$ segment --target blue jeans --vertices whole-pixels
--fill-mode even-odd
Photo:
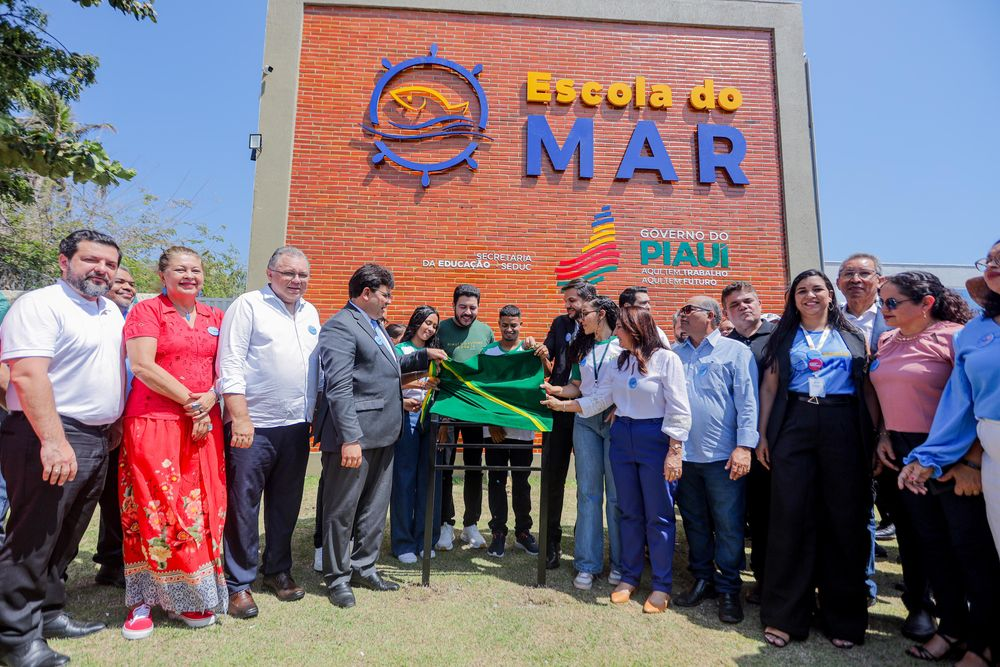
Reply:
[[[668,437],[661,431],[662,419],[634,419],[619,416],[611,428],[611,447],[609,455],[618,495],[618,505],[620,520],[622,583],[638,586],[645,562],[644,549],[648,546],[652,575],[651,590],[670,594],[672,590],[672,561],[675,547],[676,529],[673,506],[677,483],[664,480],[664,466],[669,444]]]
[[[402,435],[395,445],[392,485],[390,503],[390,523],[391,551],[397,557],[405,553],[419,554],[424,545],[427,495],[429,487],[427,469],[429,448],[434,447],[431,433],[420,433],[416,426],[419,416],[415,413],[409,413],[404,417]],[[436,543],[440,535],[440,523],[442,480],[441,473],[437,472],[434,482],[434,511],[432,545]]]
[[[682,476],[678,483],[677,504],[682,516],[689,549],[689,568],[695,578],[713,582],[718,593],[738,593],[741,589],[740,569],[744,558],[745,492],[746,477],[731,481],[725,460],[709,463],[684,462]]]
[[[599,575],[603,571],[604,539],[603,516],[606,512],[608,530],[609,552],[612,570],[620,570],[620,536],[616,489],[609,459],[610,439],[610,426],[604,419],[604,413],[587,418],[576,416],[573,432],[573,443],[577,484],[577,517],[575,531],[574,563],[576,571]]]
[[[875,518],[874,505],[871,510],[868,528],[870,535],[870,543],[869,558],[866,571],[866,586],[869,592],[869,597],[876,598],[878,589],[874,580],[875,569],[875,532],[877,528],[877,524]]]

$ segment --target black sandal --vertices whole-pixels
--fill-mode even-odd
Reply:
[[[928,650],[924,644],[915,644],[904,652],[908,656],[920,660],[933,662],[944,661],[950,658],[954,658],[956,653],[960,650],[964,653],[961,646],[962,642],[958,639],[950,639],[943,635],[937,634],[946,643],[948,647],[942,655],[936,656]]]

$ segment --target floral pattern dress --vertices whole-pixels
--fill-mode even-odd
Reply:
[[[226,511],[226,496],[222,425],[218,405],[211,412],[213,428],[202,440],[191,440],[192,421],[184,414],[183,406],[155,392],[135,377],[125,410],[124,442],[118,470],[122,520],[127,605],[131,607],[143,603],[177,613],[209,611],[226,612],[228,597],[223,571],[222,537]],[[190,326],[164,295],[138,303],[129,311],[123,338],[151,337],[157,340],[156,362],[194,393],[209,391],[215,383],[215,362],[222,311],[198,303],[194,325]]]

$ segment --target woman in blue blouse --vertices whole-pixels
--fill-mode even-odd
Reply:
[[[780,648],[809,634],[817,587],[819,594],[819,615],[829,640],[840,649],[863,642],[867,626],[867,589],[865,584],[870,538],[867,527],[872,504],[871,479],[875,432],[864,396],[868,352],[865,337],[850,324],[837,304],[831,281],[820,271],[808,270],[797,275],[789,288],[783,315],[766,348],[760,392],[760,440],[756,452],[761,463],[771,471],[771,526],[768,542],[768,566],[762,589],[761,615],[766,642]]]
[[[1000,240],[990,250],[986,258],[975,264],[984,274],[967,282],[968,291],[984,309],[983,315],[971,320],[955,338],[955,365],[940,401],[927,440],[904,459],[905,466],[899,476],[899,485],[917,493],[926,493],[926,480],[942,476],[942,468],[959,461],[979,467],[966,456],[978,435],[983,449],[981,468],[982,485],[988,520],[996,548],[1000,553]],[[995,659],[1000,648],[995,642],[993,649]],[[1000,620],[994,626],[1000,628]]]

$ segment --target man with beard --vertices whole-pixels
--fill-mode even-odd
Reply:
[[[763,320],[761,302],[752,283],[738,280],[724,288],[721,297],[724,314],[735,327],[728,337],[749,346],[758,366],[758,376],[762,377],[762,367],[766,345],[775,327],[773,323]],[[747,602],[759,605],[761,588],[765,570],[770,508],[770,473],[754,456],[751,460],[751,469],[747,477],[746,512],[751,542],[750,565],[757,583],[747,595]]]
[[[481,292],[474,285],[462,284],[456,287],[453,294],[454,317],[440,323],[438,338],[442,348],[454,361],[463,362],[476,356],[488,345],[492,344],[495,340],[491,327],[477,320]],[[482,471],[469,468],[464,471],[464,487],[463,492],[465,507],[461,539],[473,548],[486,548],[486,542],[476,525],[481,515],[482,503]],[[452,549],[454,517],[455,512],[452,491],[452,475],[450,470],[444,470],[442,477],[442,524],[441,535],[436,546],[443,550]],[[455,438],[461,435],[463,446],[463,462],[465,466],[479,467],[482,462],[483,424],[461,426],[456,429]],[[449,463],[454,463],[455,448],[449,448]]]
[[[559,567],[561,552],[561,516],[573,439],[574,414],[567,412],[554,412],[551,432],[543,434],[542,465],[548,484],[546,565],[549,570]],[[577,333],[583,305],[597,296],[594,286],[581,279],[574,279],[561,288],[566,314],[555,317],[551,325],[544,344],[553,366],[548,383],[560,386],[568,383],[575,360],[568,358],[569,343]]]
[[[11,390],[7,397],[11,415],[3,424],[0,463],[8,480],[11,509],[7,540],[0,549],[0,660],[11,666],[64,664],[70,659],[49,648],[45,639],[80,637],[104,629],[103,623],[81,623],[66,616],[63,574],[74,557],[102,491],[105,478],[110,427],[120,416],[124,406],[124,383],[122,335],[123,319],[119,308],[104,296],[110,289],[121,258],[119,248],[110,236],[91,230],[78,230],[61,241],[59,260],[63,278],[55,285],[30,292],[17,299],[0,328],[3,361],[11,368]]]
[[[124,588],[123,557],[121,515],[118,493],[118,474],[120,447],[116,446],[108,451],[108,461],[107,472],[103,491],[99,500],[100,521],[97,546],[92,560],[100,566],[95,578],[95,584]],[[125,318],[136,294],[135,281],[131,273],[123,266],[119,266],[107,297],[119,308]],[[131,375],[128,371],[126,362],[127,379],[126,386],[126,396],[131,382]]]

